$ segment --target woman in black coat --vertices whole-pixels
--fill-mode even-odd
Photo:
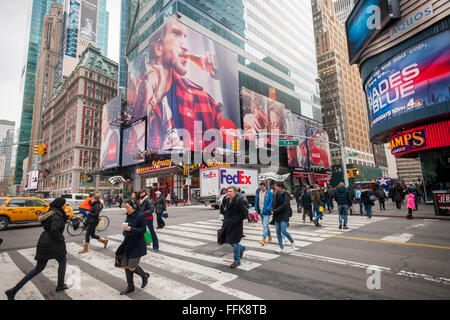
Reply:
[[[310,217],[310,221],[313,221],[312,216],[312,206],[311,195],[309,187],[308,188],[307,186],[305,191],[301,197],[302,206],[304,211],[303,212],[303,222],[305,222],[306,215],[308,215]]]
[[[404,192],[402,188],[401,188],[399,184],[396,184],[393,189],[393,201],[397,202],[396,203],[397,209],[401,209],[402,202],[404,199]]]
[[[91,237],[99,241],[104,244],[104,249],[107,246],[108,240],[99,236],[95,234],[96,229],[99,223],[99,218],[102,207],[99,196],[95,195],[91,204],[91,208],[88,214],[88,217],[86,222],[87,228],[85,239],[85,243],[83,249],[79,252],[80,254],[88,252],[88,249]]]
[[[39,220],[43,226],[44,230],[41,234],[37,244],[35,260],[37,260],[37,266],[31,271],[14,287],[5,292],[9,300],[13,300],[18,291],[29,281],[44,270],[49,260],[53,259],[57,260],[59,264],[58,271],[58,281],[56,289],[57,292],[69,289],[69,288],[64,282],[67,261],[66,256],[66,246],[63,234],[68,217],[64,211],[66,207],[66,200],[62,198],[57,198],[50,204],[50,208],[48,212],[40,216]]]
[[[167,210],[166,206],[166,202],[160,191],[157,191],[156,193],[157,197],[155,202],[156,202],[155,208],[156,212],[157,222],[157,228],[155,229],[160,229],[164,228],[165,224],[165,223],[162,218],[162,214]]]
[[[237,192],[235,187],[229,187],[227,190],[227,197],[224,198],[221,208],[221,212],[224,216],[224,221],[221,229],[222,233],[222,243],[227,243],[233,246],[234,250],[234,261],[230,266],[231,268],[235,268],[240,265],[240,260],[242,257],[246,247],[239,244],[243,236],[243,220],[248,218],[248,210],[242,197]]]
[[[147,226],[144,214],[138,210],[138,201],[131,199],[125,203],[125,208],[127,216],[123,228],[124,239],[122,243],[116,251],[116,260],[119,264],[117,267],[125,268],[126,276],[128,287],[119,293],[123,295],[134,292],[135,288],[133,278],[134,273],[138,274],[142,279],[142,284],[141,288],[143,288],[147,285],[149,276],[139,265],[141,257],[147,254],[147,248],[144,234],[145,234]]]

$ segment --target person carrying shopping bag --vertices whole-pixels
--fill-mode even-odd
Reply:
[[[153,214],[155,210],[155,206],[152,200],[151,200],[144,189],[140,193],[140,205],[139,207],[141,212],[145,215],[146,219],[146,223],[148,228],[151,235],[152,242],[153,252],[157,252],[159,249],[159,242],[156,233],[154,229],[154,223]]]

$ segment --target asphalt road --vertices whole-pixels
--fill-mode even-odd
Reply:
[[[309,222],[303,223],[295,213],[288,229],[296,241],[296,250],[292,253],[287,245],[284,253],[275,253],[276,245],[261,247],[258,243],[261,228],[260,223],[251,224],[244,222],[246,252],[241,267],[232,270],[228,266],[232,260],[232,248],[228,245],[218,246],[214,241],[214,234],[220,224],[217,218],[217,211],[207,207],[206,206],[168,208],[169,217],[166,221],[166,228],[156,231],[160,238],[160,253],[148,253],[149,259],[166,263],[173,262],[172,267],[144,264],[144,268],[157,276],[150,279],[157,287],[159,276],[192,288],[187,299],[197,300],[224,299],[292,299],[335,300],[350,299],[359,300],[406,299],[450,299],[450,221],[390,218],[374,218],[370,220],[359,215],[349,217],[349,230],[338,230],[337,214],[326,214],[323,221],[324,228],[316,228]],[[26,265],[21,250],[34,247],[41,232],[40,225],[18,225],[0,233],[0,237],[5,241],[0,251],[9,255],[20,270],[24,273],[31,268],[30,260]],[[109,229],[102,234],[107,237],[118,237],[110,242],[120,244],[121,224],[125,218],[123,209],[114,208],[102,211],[112,220]],[[107,275],[101,277],[88,265],[89,261],[78,261],[79,257],[75,254],[69,256],[69,261],[77,265],[90,276],[97,277],[112,288],[125,286],[125,279],[109,279]],[[53,284],[47,277],[33,282],[45,299],[83,299],[74,292],[69,296],[46,295],[46,288],[53,288]],[[131,299],[161,299],[155,291],[133,295]],[[92,253],[104,253],[112,259],[114,245],[110,250],[92,246]],[[206,273],[212,277],[228,276],[227,280],[211,284],[204,278]],[[66,235],[66,241],[81,245],[84,237]],[[174,289],[173,300],[182,297],[182,293]],[[211,269],[219,275],[210,275]],[[203,277],[197,277],[196,272],[201,273]]]

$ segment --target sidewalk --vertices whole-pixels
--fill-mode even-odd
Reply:
[[[401,209],[397,209],[395,203],[390,200],[386,202],[386,210],[381,211],[378,200],[377,200],[372,208],[372,217],[387,217],[402,218],[406,219],[407,214],[408,210],[406,207],[406,200]],[[413,212],[413,217],[416,219],[431,219],[446,220],[450,221],[450,216],[439,216],[435,215],[434,205],[430,204],[425,204],[423,203],[418,205],[419,209]],[[359,204],[355,204],[353,207],[353,215],[360,215],[359,208]],[[337,214],[337,205],[334,201],[334,209],[331,214]],[[295,212],[296,210],[296,205],[295,201],[291,201],[291,206]]]

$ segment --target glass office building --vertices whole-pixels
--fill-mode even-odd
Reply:
[[[127,34],[124,54],[130,62],[144,49],[149,38],[165,21],[174,15],[178,15],[183,23],[237,53],[239,60],[239,78],[240,86],[268,96],[270,88],[275,88],[278,101],[285,104],[288,109],[308,120],[318,124],[322,122],[319,90],[315,80],[317,76],[317,68],[312,16],[311,3],[307,1],[294,2],[289,0],[272,1],[268,0],[232,0],[224,1],[202,0],[125,0],[127,5],[121,19],[128,19],[124,25],[129,29],[121,35]],[[126,85],[126,71],[122,72],[121,66],[121,85]]]

